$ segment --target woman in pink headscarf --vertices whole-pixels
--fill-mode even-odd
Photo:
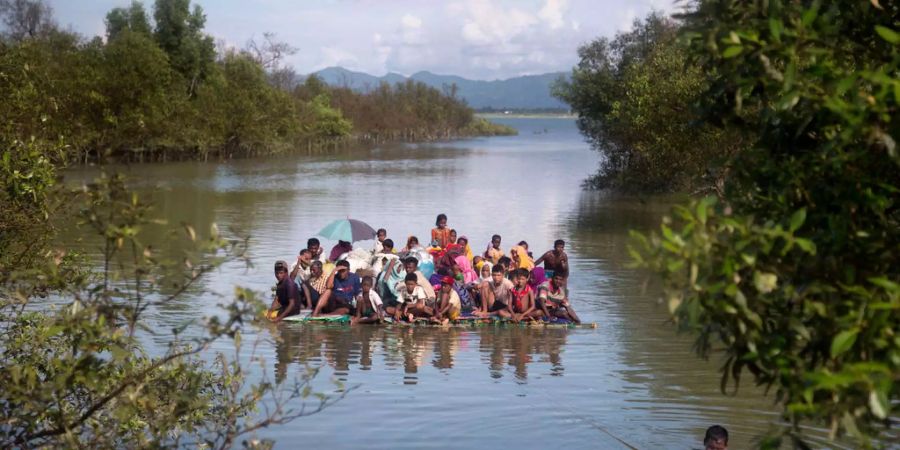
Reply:
[[[463,277],[463,282],[467,284],[477,281],[479,278],[477,273],[473,269],[470,261],[463,255],[458,255],[454,260],[457,266],[459,266],[462,271]]]

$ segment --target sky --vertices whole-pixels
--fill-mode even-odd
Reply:
[[[339,66],[380,76],[388,72],[410,75],[421,70],[483,80],[504,79],[521,75],[568,71],[577,63],[577,47],[602,36],[613,37],[617,32],[630,29],[632,22],[653,10],[671,13],[678,8],[673,0],[302,0],[192,0],[202,6],[207,17],[206,31],[225,47],[243,48],[250,39],[260,40],[264,32],[275,33],[276,39],[292,45],[298,51],[284,61],[298,73],[306,74],[331,66]],[[48,0],[58,24],[90,37],[105,34],[104,17],[111,8],[130,5],[131,0]],[[144,5],[152,17],[152,0],[144,0]]]

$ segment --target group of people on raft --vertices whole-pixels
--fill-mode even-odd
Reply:
[[[310,238],[292,266],[282,260],[275,262],[275,275],[278,282],[269,315],[270,320],[277,322],[306,308],[312,310],[311,315],[351,315],[351,323],[380,323],[389,315],[396,321],[423,319],[445,324],[462,316],[477,317],[498,316],[515,322],[540,320],[553,321],[563,319],[576,323],[581,322],[569,302],[567,284],[569,269],[564,240],[555,240],[553,248],[534,260],[524,240],[510,248],[508,257],[501,248],[501,236],[493,235],[483,254],[473,255],[467,239],[448,227],[446,214],[439,214],[431,234],[431,246],[422,248],[415,236],[409,236],[405,247],[397,252],[385,229],[378,229],[371,257],[371,269],[359,270],[362,276],[351,271],[352,246],[350,242],[339,241],[326,258],[319,239]],[[429,264],[430,277],[425,275],[419,263]]]

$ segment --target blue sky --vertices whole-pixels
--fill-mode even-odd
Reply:
[[[477,79],[503,79],[520,75],[569,70],[577,62],[576,47],[600,36],[610,36],[629,27],[632,21],[655,9],[666,12],[676,10],[672,0],[379,0],[193,0],[192,4],[201,4],[207,16],[206,30],[223,46],[241,48],[250,39],[270,31],[299,50],[285,62],[302,74],[337,65],[378,75],[391,71],[407,75],[422,70]],[[104,35],[104,17],[111,8],[130,5],[130,0],[48,0],[59,23],[87,36]],[[151,12],[153,0],[144,0],[145,8]]]

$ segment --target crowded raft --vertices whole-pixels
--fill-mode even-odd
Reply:
[[[336,221],[319,231],[320,236],[335,239],[339,242],[326,254],[318,238],[310,238],[291,265],[285,259],[275,262],[276,284],[273,301],[266,316],[272,321],[336,321],[354,324],[413,323],[442,324],[479,323],[580,324],[580,320],[570,303],[568,287],[569,266],[564,240],[556,240],[551,248],[535,259],[525,240],[509,248],[508,255],[502,248],[502,236],[494,234],[482,253],[474,254],[467,237],[448,227],[446,214],[439,214],[431,231],[429,245],[423,247],[416,236],[409,236],[404,247],[398,250],[383,228],[376,231],[363,222],[350,219]],[[353,246],[353,242],[374,240],[374,246]]]

